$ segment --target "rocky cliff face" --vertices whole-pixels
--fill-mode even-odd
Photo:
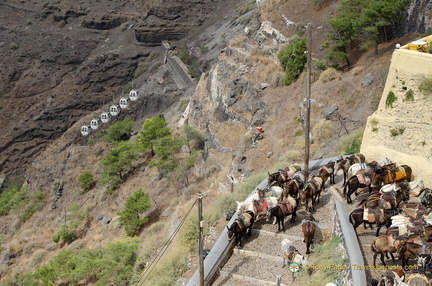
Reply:
[[[1,108],[0,119],[2,123],[0,143],[0,173],[11,174],[21,174],[38,154],[82,117],[119,98],[127,89],[126,84],[136,77],[134,84],[136,88],[145,82],[145,78],[136,78],[137,68],[140,64],[139,73],[148,72],[147,68],[151,68],[152,62],[145,62],[151,52],[157,53],[161,52],[160,45],[162,40],[178,40],[189,34],[192,30],[196,32],[216,19],[216,11],[228,9],[230,5],[212,1],[167,2],[161,1],[152,2],[151,6],[144,3],[125,1],[87,1],[83,3],[69,1],[37,3],[8,0],[0,3],[0,16],[3,20],[0,48],[2,55],[0,62],[2,72],[0,76]]]

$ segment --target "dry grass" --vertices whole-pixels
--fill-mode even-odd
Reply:
[[[318,142],[322,142],[327,141],[334,135],[334,129],[333,124],[329,121],[325,120],[327,121],[321,121],[314,125],[312,129],[312,133],[314,137]]]
[[[44,260],[45,257],[47,253],[47,251],[42,249],[39,249],[35,251],[30,260],[30,265],[33,267],[40,265]]]
[[[294,162],[298,162],[302,161],[304,157],[304,152],[302,151],[296,150],[292,149],[294,150],[287,150],[289,151],[285,152],[285,156],[286,156],[285,160]]]
[[[274,12],[277,11],[281,4],[281,2],[287,2],[284,0],[266,0],[268,1],[263,1],[263,3],[260,11],[261,15],[261,18],[271,22],[274,23],[283,24],[283,21],[280,13]]]
[[[364,66],[358,65],[360,66],[356,66],[351,70],[351,74],[355,76],[359,75],[364,69]]]
[[[23,254],[26,255],[30,254],[34,252],[36,251],[34,250],[41,249],[43,247],[42,243],[34,242],[30,242],[26,244],[25,244],[23,248]]]
[[[142,246],[138,254],[140,258],[144,261],[148,261],[155,256],[157,252],[163,245],[167,240],[167,236],[168,222],[164,221],[159,221],[154,223],[147,229],[143,232],[142,236],[144,236]]]
[[[320,83],[324,83],[329,82],[336,79],[341,79],[342,73],[333,68],[328,68],[320,74],[320,76],[317,82]]]
[[[231,39],[230,44],[229,42],[229,46],[231,46],[237,48],[241,48],[242,46],[242,44],[245,38],[245,34],[244,36],[243,34],[235,38]]]

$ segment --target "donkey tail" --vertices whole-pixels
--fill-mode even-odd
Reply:
[[[372,252],[377,254],[381,252],[380,251],[376,249],[376,244],[375,246],[376,242],[375,240],[371,245],[371,250]]]
[[[343,186],[343,197],[346,197],[347,191],[348,181],[344,183]]]
[[[363,199],[357,206],[359,206],[363,204],[363,203],[367,201],[367,199]]]
[[[352,217],[353,215],[353,210],[349,215],[349,220],[352,225],[354,225],[354,221]]]

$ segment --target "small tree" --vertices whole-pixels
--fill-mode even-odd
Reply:
[[[184,126],[184,130],[186,137],[186,138],[189,144],[189,149],[194,149],[203,150],[205,141],[204,137],[198,130],[191,126],[186,125]]]
[[[135,123],[131,119],[127,117],[122,121],[120,121],[110,126],[107,130],[107,134],[103,137],[106,141],[111,143],[116,142],[129,140],[130,137]]]
[[[91,172],[87,171],[85,173],[81,174],[79,178],[80,186],[84,192],[86,192],[90,190],[93,186],[95,184],[94,180],[93,175]]]
[[[304,38],[300,39],[297,38],[288,44],[284,51],[281,51],[278,55],[279,60],[281,64],[286,70],[285,79],[284,81],[286,85],[289,85],[295,81],[303,71],[305,68],[305,64],[307,61],[307,57],[305,53],[307,49],[306,45],[306,41]]]
[[[171,131],[169,127],[167,127],[168,124],[165,119],[162,113],[158,116],[150,119],[146,119],[140,132],[138,136],[138,141],[142,144],[145,149],[151,149],[152,155],[155,155],[154,147],[158,139],[171,135]]]
[[[69,223],[63,224],[58,232],[52,236],[52,240],[57,243],[58,242],[62,240],[67,243],[68,243],[72,242],[78,238],[77,230],[76,229],[80,222],[75,221]]]
[[[151,205],[150,200],[149,194],[144,192],[140,189],[130,196],[126,201],[124,210],[116,212],[120,218],[119,220],[121,225],[125,227],[126,234],[129,236],[132,236],[136,234],[148,220],[148,218],[141,218],[140,215],[149,209]]]
[[[176,170],[177,178],[183,178],[186,185],[190,184],[189,183],[189,174],[192,167],[195,166],[197,160],[198,154],[196,150],[192,150],[190,154],[190,155],[177,165]]]
[[[120,180],[123,179],[123,172],[128,171],[132,169],[134,160],[138,159],[141,153],[141,146],[138,142],[122,141],[112,145],[109,152],[101,162],[103,169],[103,177],[102,182],[112,184],[109,190],[114,190],[117,186]]]
[[[175,169],[178,163],[179,159],[177,155],[181,149],[185,142],[184,138],[178,137],[166,136],[155,141],[155,154],[157,157],[153,159],[149,162],[149,167],[157,167],[159,171],[162,170],[166,170],[170,171]]]

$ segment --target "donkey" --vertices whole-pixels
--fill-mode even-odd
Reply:
[[[292,267],[305,267],[306,265],[310,265],[310,264],[307,257],[300,254],[298,250],[295,247],[293,242],[288,239],[283,239],[281,243],[282,247],[281,248],[283,252],[283,263],[282,267],[284,267],[288,264],[290,264],[290,268],[291,264],[295,264]],[[292,271],[293,278],[293,282],[295,278],[295,272],[297,271]],[[311,267],[308,267],[309,271],[311,271]]]
[[[398,252],[406,242],[407,240],[407,236],[398,236],[394,237],[391,235],[383,235],[378,237],[377,237],[371,245],[371,251],[374,253],[373,258],[373,264],[375,268],[376,266],[376,258],[379,253],[380,255],[380,259],[383,265],[387,265],[384,261],[384,254],[390,253],[391,257],[394,262],[395,259],[392,253]]]
[[[252,230],[255,214],[251,211],[247,211],[239,215],[239,216],[231,225],[229,228],[227,225],[228,235],[228,241],[230,241],[235,237],[236,241],[236,245],[238,245],[241,249],[242,245],[242,240],[245,234],[248,233],[249,237],[252,235]]]
[[[280,231],[285,232],[285,228],[284,223],[285,217],[291,215],[291,219],[290,222],[294,223],[296,218],[297,207],[298,205],[296,199],[295,199],[290,196],[289,196],[277,205],[275,207],[268,209],[267,214],[267,221],[269,220],[272,215],[276,218],[278,225],[278,229],[279,233]]]
[[[313,242],[314,234],[315,236],[316,223],[314,218],[311,214],[307,214],[301,224],[302,226],[302,230],[304,238],[303,242],[307,243],[306,244],[306,254],[310,254],[310,246]]]

